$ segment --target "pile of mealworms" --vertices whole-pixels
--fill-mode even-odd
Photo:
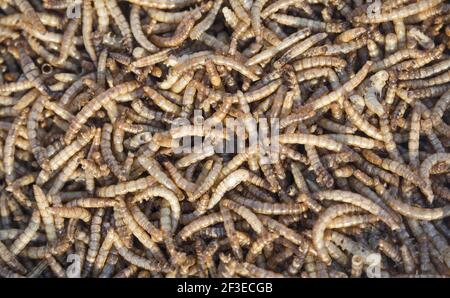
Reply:
[[[450,182],[450,40],[450,4],[443,0],[198,0],[0,0],[0,277],[439,277],[450,276]],[[179,144],[183,141],[203,144],[199,150],[189,151]],[[233,140],[245,150],[217,150]],[[243,123],[242,129],[223,125],[234,120]],[[257,142],[251,140],[257,130]]]

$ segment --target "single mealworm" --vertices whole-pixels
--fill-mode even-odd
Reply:
[[[57,238],[54,223],[54,219],[52,215],[49,211],[48,209],[49,207],[49,203],[47,198],[42,189],[38,186],[37,185],[33,185],[33,191],[36,202],[43,222],[47,237],[47,239],[51,242],[55,241]]]
[[[142,202],[156,196],[164,198],[170,205],[171,211],[172,225],[172,231],[176,231],[175,230],[177,226],[180,215],[180,204],[177,197],[176,197],[175,193],[164,187],[151,187],[135,195],[132,200],[132,203]]]
[[[41,75],[40,71],[29,55],[26,52],[22,44],[17,47],[19,48],[20,64],[25,76],[33,85],[37,89],[44,95],[48,96],[51,92],[47,86],[44,83],[43,77]]]
[[[18,137],[18,130],[19,126],[23,125],[29,109],[24,109],[20,114],[14,121],[10,129],[9,130],[4,143],[3,154],[3,168],[5,175],[5,179],[8,185],[13,182],[15,174],[14,173],[14,166],[15,144]]]
[[[448,162],[449,158],[450,158],[450,154],[444,153],[434,153],[436,154],[429,155],[422,163],[419,170],[421,178],[425,180],[425,186],[422,190],[424,193],[427,199],[430,203],[432,203],[434,199],[434,195],[431,186],[431,182],[429,177],[430,175],[430,171],[433,165],[440,162]]]
[[[154,177],[156,181],[157,181],[169,189],[175,192],[181,198],[183,198],[183,196],[178,188],[175,184],[162,169],[158,162],[154,159],[152,157],[140,156],[137,159],[139,163],[152,177]]]
[[[382,220],[390,227],[394,230],[399,229],[399,226],[395,219],[382,208],[368,199],[358,194],[347,191],[335,190],[330,191],[321,191],[313,195],[321,200],[327,199],[328,200],[338,201],[353,204],[365,210],[366,210],[372,214],[377,216]]]
[[[325,243],[324,238],[324,234],[325,230],[330,223],[336,218],[344,214],[359,211],[360,209],[359,207],[346,204],[339,204],[328,208],[322,213],[320,215],[318,219],[315,223],[312,232],[312,238],[314,246],[318,255],[324,263],[325,262],[328,266],[331,262],[331,258],[328,253]]]
[[[34,9],[30,3],[26,0],[14,0],[15,4],[19,9],[22,13],[22,15],[26,15],[26,18],[22,18],[20,19],[24,20],[34,27],[36,30],[43,34],[45,34],[47,31],[39,16]]]
[[[345,23],[339,23],[325,22],[317,21],[305,18],[295,17],[290,15],[282,14],[271,14],[270,18],[283,25],[297,28],[302,27],[306,27],[310,28],[314,32],[322,32],[324,31],[328,33],[340,33],[347,29],[348,25]]]
[[[81,219],[85,222],[89,222],[91,220],[91,216],[90,212],[86,209],[81,207],[51,207],[47,209],[50,214],[51,214],[65,218],[77,219]]]

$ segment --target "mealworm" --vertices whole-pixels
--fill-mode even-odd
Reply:
[[[57,239],[54,223],[54,219],[48,208],[49,208],[49,203],[47,198],[43,191],[39,186],[35,185],[33,185],[33,191],[36,202],[43,222],[47,237],[51,243]]]
[[[449,157],[450,157],[449,154],[443,153],[437,153],[429,156],[424,160],[420,166],[419,170],[421,178],[425,180],[425,186],[423,189],[423,191],[428,201],[431,203],[433,202],[434,198],[433,192],[431,188],[431,182],[429,177],[429,173],[432,166],[439,162],[448,161]]]
[[[140,156],[139,158],[138,156],[138,161],[147,171],[156,180],[167,188],[173,191],[177,194],[181,196],[180,198],[184,197],[183,196],[180,192],[178,188],[162,169],[157,161],[150,157]]]
[[[340,33],[347,29],[347,24],[343,23],[322,22],[304,18],[296,17],[284,14],[271,14],[270,18],[283,25],[293,27],[307,27],[314,31],[319,32],[324,31],[328,33]]]
[[[132,201],[133,203],[140,202],[144,200],[147,200],[152,197],[156,196],[164,198],[170,205],[171,209],[172,225],[173,232],[176,229],[180,215],[180,205],[178,199],[173,192],[166,188],[162,187],[151,187],[139,193],[134,196]]]
[[[383,209],[379,206],[368,199],[358,194],[346,191],[334,190],[336,191],[322,191],[314,195],[320,200],[329,199],[327,200],[339,201],[352,204],[361,208],[377,216],[382,220],[390,227],[394,230],[399,229],[399,226],[395,219]]]

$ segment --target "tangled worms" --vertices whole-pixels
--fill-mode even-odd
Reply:
[[[0,12],[0,277],[252,277],[267,278],[290,277],[448,277],[450,273],[450,152],[450,32],[449,5],[442,0],[357,1],[293,0],[129,0],[39,1],[2,1]]]

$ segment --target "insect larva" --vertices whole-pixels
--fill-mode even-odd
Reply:
[[[251,66],[269,59],[278,53],[290,47],[294,44],[303,39],[309,36],[311,32],[309,28],[304,29],[300,30],[284,39],[281,43],[276,46],[272,47],[257,54],[248,59],[244,65]]]
[[[56,63],[58,65],[62,64],[65,62],[69,55],[69,50],[72,45],[74,37],[78,28],[80,22],[81,21],[77,18],[70,20],[66,27],[66,29],[62,38],[61,46],[60,47],[60,54],[58,59]]]
[[[337,245],[344,250],[349,252],[350,254],[357,255],[361,255],[365,258],[369,255],[374,252],[363,244],[354,241],[348,237],[340,233],[333,231],[327,231],[325,235],[326,239],[328,239]]]
[[[361,277],[362,272],[364,263],[364,259],[362,256],[358,255],[354,255],[352,258],[351,276],[355,278]]]
[[[225,203],[221,203],[220,208],[221,213],[223,217],[225,231],[227,236],[229,239],[230,245],[235,256],[238,260],[243,260],[243,254],[240,245],[239,236],[238,238],[237,232],[234,225],[233,219],[231,215],[231,211],[226,207],[225,208],[226,203],[225,201]]]
[[[326,22],[317,21],[305,18],[295,17],[290,15],[282,14],[271,14],[270,18],[283,25],[297,28],[302,27],[306,27],[310,28],[314,32],[323,32],[332,33],[340,33],[348,28],[348,24],[344,23],[340,23]]]
[[[149,66],[159,63],[168,59],[169,57],[170,49],[165,49],[151,55],[145,56],[131,63],[132,68],[133,67],[137,67],[137,68]]]
[[[139,44],[141,46],[151,53],[156,52],[158,49],[155,45],[148,40],[143,31],[140,18],[140,6],[133,4],[130,13],[130,25],[132,33],[136,40]],[[150,8],[149,10],[146,11],[150,11]],[[153,14],[152,17],[153,19]]]
[[[181,210],[180,204],[177,198],[173,192],[166,188],[162,187],[151,187],[135,195],[132,200],[132,203],[142,202],[156,196],[164,198],[170,205],[171,213],[171,225],[174,232],[176,228],[180,217]]]
[[[320,136],[309,134],[304,134],[296,133],[294,134],[288,134],[280,135],[279,138],[280,143],[285,144],[305,144],[323,148],[334,151],[341,151],[343,148],[343,144],[339,143],[328,137],[330,135],[324,136]]]
[[[92,208],[101,208],[114,207],[117,203],[114,199],[104,198],[78,198],[70,201],[63,206],[69,207],[73,207]]]
[[[168,123],[172,123],[174,118],[172,114],[157,111],[150,109],[146,106],[144,104],[141,100],[137,99],[134,99],[131,104],[132,109],[137,113],[135,114],[130,113],[132,112],[128,112],[128,117],[133,118],[134,121],[138,120],[138,122],[145,123],[149,122],[146,120],[155,120],[162,121]]]
[[[402,245],[400,248],[400,252],[403,262],[404,271],[411,274],[411,273],[415,272],[415,266],[413,258],[410,251],[408,249],[406,245]]]
[[[419,108],[415,107],[412,113],[411,118],[411,126],[409,134],[408,149],[408,153],[409,163],[413,168],[418,169],[420,161],[419,160],[419,148],[420,128],[420,124],[421,112]]]
[[[215,224],[219,222],[223,221],[223,219],[222,215],[218,212],[217,213],[213,213],[205,215],[198,217],[182,228],[178,234],[177,237],[181,239],[182,240],[187,240],[190,236],[199,231],[207,227]]]
[[[399,73],[398,78],[400,80],[404,80],[423,79],[440,73],[450,68],[450,59],[447,59],[440,62],[427,67],[420,68],[409,71],[403,71]]]
[[[26,15],[26,18],[21,17],[21,20],[26,22],[30,24],[32,26],[39,32],[43,34],[45,34],[47,31],[39,16],[31,5],[27,0],[14,0],[15,4],[19,9],[22,13],[22,15]]]
[[[302,213],[306,211],[306,207],[302,204],[296,203],[273,203],[254,201],[250,199],[243,197],[233,197],[233,200],[240,204],[247,207],[251,209],[255,212],[261,214],[265,214],[269,215],[272,214],[276,215],[297,214]]]
[[[139,269],[138,267],[132,264],[123,269],[113,276],[113,278],[131,278],[136,274]]]
[[[130,263],[141,268],[151,271],[156,271],[161,272],[159,271],[168,272],[169,270],[169,265],[160,263],[156,260],[151,260],[140,256],[136,254],[127,248],[119,237],[116,232],[113,232],[114,246],[119,254],[126,260]]]
[[[415,39],[423,48],[428,50],[434,48],[435,46],[434,41],[428,36],[422,32],[417,28],[416,27],[412,27],[408,32],[408,36],[409,36]]]
[[[130,207],[130,211],[135,221],[148,233],[149,233],[152,238],[153,242],[162,242],[163,240],[163,235],[161,230],[157,228],[148,220],[146,216],[140,209],[137,205],[131,205]]]
[[[314,57],[309,57],[294,61],[292,65],[297,72],[308,68],[321,67],[327,66],[329,67],[333,67],[339,69],[341,69],[345,67],[347,63],[346,61],[339,58],[328,56],[316,56]]]
[[[239,169],[234,171],[221,181],[214,190],[208,205],[208,210],[212,208],[219,202],[226,192],[233,189],[242,182],[246,181],[250,181],[251,173],[243,169]]]
[[[394,246],[394,244],[386,240],[382,239],[380,239],[377,245],[380,251],[382,252],[396,263],[400,263],[401,261],[401,257],[399,252],[396,246]]]
[[[398,161],[401,162],[403,161],[399,153],[394,139],[389,126],[387,117],[384,115],[379,119],[380,125],[380,131],[382,135],[385,145],[386,150],[388,153],[390,158]]]
[[[192,193],[196,191],[197,186],[193,183],[184,178],[183,176],[178,170],[168,159],[164,157],[160,157],[158,160],[166,169],[176,185],[188,193]]]
[[[29,89],[33,87],[34,87],[34,82],[30,80],[28,80],[24,79],[26,80],[21,80],[17,82],[8,83],[0,84],[0,92],[3,93],[10,93],[25,90]]]
[[[333,179],[328,172],[323,166],[319,158],[319,156],[315,147],[311,145],[307,144],[305,144],[305,150],[307,154],[309,162],[310,162],[310,166],[317,176],[317,181],[321,184],[327,187],[331,187],[334,183]]]
[[[351,53],[365,46],[366,46],[368,38],[366,35],[362,35],[362,36],[358,38],[347,43],[335,44],[330,44],[314,47],[310,49],[303,53],[303,56],[308,57],[322,55],[327,55],[346,54]]]
[[[16,238],[12,245],[10,247],[11,254],[18,255],[22,249],[26,247],[26,246],[35,236],[39,228],[40,222],[41,221],[40,214],[38,210],[33,211],[33,212],[28,225],[23,232],[15,237]]]
[[[345,31],[340,34],[335,38],[334,43],[347,43],[359,37],[363,34],[367,32],[367,29],[363,27],[355,27],[357,28],[352,28]]]
[[[204,11],[209,10],[209,11],[206,17],[192,28],[192,30],[190,30],[189,36],[192,40],[196,40],[200,38],[201,35],[211,27],[222,5],[223,1],[221,0],[215,0],[210,10],[209,9],[208,5],[207,5],[202,9],[200,9]]]
[[[255,214],[249,209],[233,201],[226,199],[221,200],[221,204],[225,207],[230,209],[239,215],[246,220],[255,232],[259,234],[263,232],[265,230],[261,222]]]
[[[312,80],[322,77],[326,77],[333,89],[337,89],[340,85],[339,80],[336,74],[331,68],[325,67],[314,67],[316,68],[311,68],[298,73],[297,76],[297,80],[300,84],[301,83],[305,81]]]
[[[176,162],[175,166],[179,168],[183,168],[187,167],[192,164],[205,159],[211,156],[215,153],[214,147],[208,144],[204,144],[207,146],[203,146],[202,150],[200,153],[196,153],[195,151],[186,155],[180,159]]]
[[[354,125],[366,134],[371,137],[377,140],[382,140],[382,137],[378,129],[370,124],[363,116],[359,114],[353,106],[348,100],[344,100],[343,102],[343,106],[346,113],[353,125]]]
[[[169,204],[167,201],[162,201],[160,204],[160,217],[159,224],[160,228],[166,236],[167,235],[171,235],[172,233],[172,225],[171,212]]]
[[[436,229],[431,223],[424,221],[423,221],[419,223],[421,223],[423,230],[427,237],[427,239],[434,245],[430,245],[430,251],[431,255],[435,254],[433,252],[434,248],[441,254],[443,261],[447,267],[450,261],[448,256],[449,254],[449,247],[445,239]]]
[[[264,247],[270,243],[271,243],[280,236],[279,234],[270,232],[265,232],[261,234],[260,234],[256,240],[252,244],[246,256],[245,262],[250,263],[254,263],[257,256],[257,255],[261,253]]]
[[[93,11],[92,0],[83,1],[83,6],[82,27],[82,31],[83,43],[87,53],[91,59],[94,63],[97,61],[97,57],[93,42],[92,36],[93,26]],[[99,28],[101,22],[104,22],[99,20]]]
[[[361,208],[378,217],[388,225],[391,229],[395,230],[399,229],[399,226],[395,219],[382,208],[378,205],[374,203],[370,200],[358,194],[347,191],[334,190],[330,191],[321,191],[313,195],[321,200],[327,199],[328,200],[338,201],[346,203],[352,204]]]
[[[100,272],[104,266],[105,262],[112,247],[114,242],[114,230],[111,228],[109,228],[103,241],[101,245],[98,250],[98,252],[96,256],[92,271],[94,277],[97,277]]]
[[[256,38],[256,42],[260,43],[262,40],[262,29],[261,13],[262,9],[267,2],[267,0],[257,0],[252,6],[250,11],[251,17],[251,24]]]
[[[85,152],[79,152],[72,157],[71,157],[53,183],[48,193],[50,195],[56,195],[63,187],[66,182],[75,171],[79,164],[80,160],[83,156]]]
[[[175,31],[172,36],[168,37],[163,37],[156,35],[152,35],[150,38],[155,45],[159,47],[175,47],[180,45],[188,38],[191,31],[194,26],[196,21],[201,17],[201,13],[197,11],[193,11],[191,16],[183,19],[177,26]]]
[[[419,178],[416,172],[412,171],[407,165],[398,161],[386,158],[381,158],[371,151],[363,150],[363,154],[369,162],[373,163],[378,166],[386,170],[396,174],[402,177],[416,185],[425,190],[425,182]]]
[[[320,215],[318,219],[314,225],[312,232],[312,238],[314,246],[318,255],[323,262],[327,265],[331,263],[331,259],[328,253],[325,243],[324,238],[324,234],[325,230],[332,221],[336,218],[344,214],[358,211],[361,209],[358,207],[346,204],[341,204],[339,205],[335,205],[327,209],[322,213]]]
[[[7,266],[24,275],[27,271],[25,267],[17,260],[15,255],[10,252],[3,242],[0,241],[0,257]]]
[[[335,141],[341,143],[341,145],[344,144],[361,148],[371,149],[376,148],[384,148],[384,144],[379,141],[369,138],[361,137],[356,135],[344,134],[326,134],[327,138]]]
[[[272,231],[277,233],[283,237],[290,241],[296,245],[302,246],[305,245],[305,240],[303,236],[299,234],[295,231],[291,229],[279,222],[267,216],[263,215],[258,215],[258,217],[265,226],[266,226]]]
[[[15,146],[17,141],[18,135],[18,128],[24,124],[26,116],[30,109],[24,109],[20,114],[14,121],[10,129],[9,130],[4,143],[3,154],[3,168],[5,175],[5,179],[8,185],[13,182],[15,176],[14,169],[14,164]]]
[[[33,191],[34,195],[44,226],[47,238],[49,242],[54,242],[57,238],[54,223],[54,219],[52,215],[49,211],[49,203],[47,198],[42,189],[37,185],[33,185]]]
[[[398,42],[397,35],[393,33],[388,33],[385,38],[385,55],[392,55],[398,48]]]
[[[441,162],[448,161],[450,155],[446,153],[436,153],[429,156],[424,160],[420,166],[420,170],[419,168],[421,178],[425,180],[425,186],[422,190],[424,193],[427,199],[430,203],[432,203],[434,199],[434,195],[431,186],[431,182],[429,177],[431,168],[437,163]]]
[[[65,218],[76,219],[80,219],[84,221],[84,222],[88,222],[91,220],[91,216],[90,212],[86,209],[81,207],[51,207],[47,209],[50,214],[51,214]]]
[[[111,134],[113,129],[111,124],[107,123],[105,123],[102,130],[100,146],[102,156],[108,166],[109,169],[119,178],[123,178],[122,168],[114,155],[112,151],[111,144]]]
[[[101,197],[114,197],[119,195],[123,195],[130,192],[134,192],[145,189],[151,186],[155,183],[155,179],[151,176],[146,177],[135,180],[128,181],[112,185],[101,187],[96,189],[96,194]]]
[[[140,155],[137,159],[139,163],[152,177],[167,188],[173,191],[182,198],[183,196],[179,189],[178,188],[162,169],[157,161],[151,157],[141,156]]]
[[[362,215],[346,215],[335,218],[328,226],[328,228],[333,229],[345,228],[347,227],[360,225],[364,225],[374,223],[378,221],[378,219],[376,216],[369,214],[364,214]]]
[[[282,278],[283,276],[284,275],[269,270],[263,269],[252,264],[245,262],[241,263],[237,263],[236,270],[237,274],[248,277],[259,278]]]
[[[70,158],[84,147],[90,142],[93,137],[95,132],[95,128],[94,127],[86,131],[82,131],[76,139],[71,143],[60,151],[50,159],[49,164],[50,164],[49,168],[51,171],[55,171],[65,164]]]
[[[334,175],[337,177],[342,177],[347,178],[353,175],[353,173],[354,169],[350,166],[343,166],[345,167],[338,168],[334,170]]]
[[[130,52],[133,47],[132,36],[131,30],[129,24],[126,19],[118,5],[116,1],[117,0],[112,0],[114,1],[106,1],[104,2],[109,13],[118,27],[121,33],[121,34],[125,40],[125,44]]]
[[[327,33],[319,33],[309,37],[293,46],[284,54],[276,61],[275,61],[273,65],[275,69],[278,69],[296,57],[300,55],[310,48],[315,44],[321,41],[327,37]]]
[[[330,241],[326,241],[326,246],[329,254],[331,258],[341,265],[345,267],[348,263],[348,258],[346,254],[336,245],[332,242]]]
[[[167,99],[154,89],[148,86],[144,86],[144,92],[151,98],[153,102],[157,105],[164,111],[168,113],[176,114],[180,114],[181,108]]]
[[[86,277],[90,275],[92,268],[97,256],[100,245],[100,241],[101,235],[100,236],[102,222],[105,211],[100,208],[95,213],[92,219],[91,224],[89,244],[83,268],[82,277]]]
[[[312,110],[317,110],[335,101],[340,101],[345,95],[349,93],[359,85],[364,79],[367,75],[370,68],[373,62],[367,62],[350,80],[337,89],[307,104],[304,108],[311,106]],[[282,127],[281,122],[279,127]]]
[[[422,51],[415,49],[401,49],[392,54],[380,61],[374,63],[371,68],[371,71],[377,71],[391,67],[404,60],[414,58],[414,59],[423,58],[424,54]]]

